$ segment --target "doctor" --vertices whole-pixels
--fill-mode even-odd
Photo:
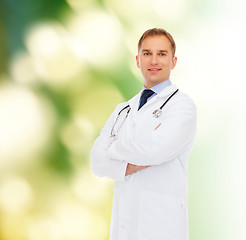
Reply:
[[[177,60],[175,53],[175,43],[171,35],[164,30],[155,28],[146,31],[139,40],[136,61],[138,67],[141,71],[144,82],[143,89],[135,96],[127,102],[119,104],[108,120],[94,144],[91,153],[92,170],[97,176],[108,177],[115,180],[112,215],[111,219],[110,240],[188,240],[187,180],[186,176],[189,156],[195,139],[196,127],[196,109],[192,100],[185,94],[178,90],[176,86],[172,84],[169,78],[171,71],[175,67]]]

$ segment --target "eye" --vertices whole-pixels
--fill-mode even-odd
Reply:
[[[160,56],[166,56],[166,53],[160,53]]]
[[[150,54],[151,53],[145,52],[143,55],[149,56]]]

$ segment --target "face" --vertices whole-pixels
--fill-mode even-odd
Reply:
[[[137,65],[140,69],[144,79],[144,86],[148,89],[155,85],[164,81],[168,79],[170,75],[171,71],[176,65],[177,59],[172,53],[171,44],[169,40],[164,36],[153,36],[145,38],[139,50],[138,56],[136,56]]]

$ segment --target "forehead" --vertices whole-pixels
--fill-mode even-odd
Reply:
[[[140,50],[146,50],[146,49],[154,51],[157,50],[171,50],[171,44],[168,38],[164,36],[150,36],[145,39],[144,39],[140,48]]]

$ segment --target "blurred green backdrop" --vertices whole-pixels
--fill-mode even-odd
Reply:
[[[246,34],[246,4],[244,0],[172,0],[52,0],[0,0],[0,240],[108,240],[112,198],[113,182],[108,179],[99,179],[90,172],[90,149],[104,123],[119,102],[128,100],[142,88],[141,76],[136,66],[137,42],[142,33],[149,28],[158,27],[164,28],[170,32],[176,40],[178,63],[171,76],[171,81],[193,98],[197,105],[198,113],[198,131],[196,144],[190,159],[190,165],[188,174],[189,192],[190,240],[245,240],[246,197],[245,130],[246,111],[245,106],[245,75],[244,66]]]

